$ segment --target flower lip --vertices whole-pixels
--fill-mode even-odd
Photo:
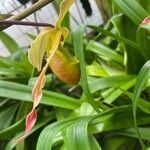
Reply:
[[[61,48],[61,51],[58,50],[52,58],[49,65],[52,71],[56,76],[58,78],[62,81],[70,85],[74,85],[78,83],[80,79],[80,72],[79,59],[78,61],[75,57],[71,56],[70,55],[66,50],[67,49]]]

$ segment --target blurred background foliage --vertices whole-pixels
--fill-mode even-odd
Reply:
[[[150,54],[149,50],[150,46],[149,30],[139,26],[142,22],[150,13],[150,0],[95,0],[97,7],[101,14],[103,22],[95,25],[91,22],[82,22],[77,25],[75,29],[72,26],[69,12],[64,21],[64,25],[72,29],[71,33],[64,46],[80,60],[81,78],[80,83],[74,86],[67,85],[59,80],[52,74],[50,68],[47,74],[46,80],[46,84],[44,88],[41,104],[38,108],[38,120],[30,135],[19,146],[13,141],[20,136],[24,130],[25,118],[32,106],[31,99],[31,91],[39,73],[30,65],[27,56],[27,50],[29,45],[23,46],[3,31],[0,32],[0,37],[1,41],[6,47],[10,54],[8,57],[0,57],[0,149],[10,150],[14,148],[18,150],[51,150],[119,150],[138,150],[150,147],[150,85],[149,74],[150,76],[149,65]],[[78,3],[83,7],[87,16],[91,15],[93,10],[90,4],[91,0],[85,1],[76,1],[74,5]],[[24,35],[33,40],[36,34],[27,31]],[[61,0],[56,0],[53,4],[57,11]],[[1,19],[7,18],[11,14],[2,14]],[[140,136],[134,128],[137,123]],[[32,3],[28,2],[26,7],[31,7]],[[24,6],[27,1],[21,1]],[[138,139],[143,140],[140,143]]]

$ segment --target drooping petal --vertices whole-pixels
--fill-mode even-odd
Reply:
[[[46,79],[45,75],[47,68],[48,68],[50,59],[52,58],[58,47],[61,39],[61,30],[57,30],[53,29],[52,34],[53,32],[53,36],[51,37],[52,47],[51,52],[52,52],[47,60],[47,62],[45,66],[43,67],[42,71],[39,76],[34,86],[32,91],[33,107],[34,108],[38,105],[41,99],[42,95],[42,88],[44,87],[45,81],[45,77]]]
[[[55,30],[54,28],[53,36],[51,37],[52,39],[52,46],[51,53],[47,59],[46,65],[43,67],[42,71],[39,76],[33,88],[32,93],[33,107],[31,112],[27,115],[26,120],[26,128],[25,132],[22,137],[16,142],[20,142],[26,138],[30,132],[34,125],[36,121],[37,117],[37,115],[36,110],[35,110],[39,103],[41,99],[42,95],[42,88],[44,87],[45,81],[45,75],[46,71],[49,66],[49,63],[59,46],[61,40],[61,36],[62,34],[61,30]]]
[[[26,138],[30,132],[36,122],[37,118],[36,108],[38,105],[41,99],[42,95],[42,88],[44,87],[45,81],[45,75],[46,71],[49,66],[51,59],[54,57],[57,50],[60,45],[61,42],[63,46],[63,43],[65,39],[68,35],[69,33],[68,29],[64,28],[60,28],[61,24],[61,23],[69,8],[72,4],[74,0],[63,0],[60,7],[60,14],[58,18],[56,23],[56,27],[54,28],[42,31],[36,39],[32,42],[31,47],[28,54],[28,57],[31,64],[40,71],[42,67],[42,64],[45,53],[47,53],[47,60],[46,64],[42,70],[33,88],[32,93],[33,107],[31,112],[27,115],[26,120],[26,127],[25,131],[23,135],[17,142],[20,142]],[[63,36],[63,40],[62,38]]]
[[[45,74],[46,70],[44,69],[43,69],[38,78],[33,88],[32,92],[32,96],[34,107],[35,108],[39,103],[41,99],[42,95],[42,88],[44,87],[46,76],[45,78]]]
[[[37,114],[36,110],[32,109],[32,111],[27,115],[26,120],[26,129],[22,137],[15,142],[19,143],[25,139],[28,134],[29,134],[37,119]]]

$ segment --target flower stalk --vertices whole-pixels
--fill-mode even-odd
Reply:
[[[48,4],[54,1],[55,0],[39,0],[39,1],[30,7],[26,9],[26,10],[19,14],[11,17],[8,19],[7,20],[7,21],[20,20],[21,20],[27,17],[38,10],[42,8]],[[8,25],[6,26],[0,27],[0,31],[1,31],[11,26],[12,25]]]
[[[55,28],[54,27],[53,25],[48,23],[34,22],[23,21],[11,20],[3,20],[1,21],[0,19],[0,26],[7,26],[16,25],[31,26],[47,27]]]

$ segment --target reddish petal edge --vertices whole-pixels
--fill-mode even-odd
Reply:
[[[144,25],[150,22],[150,16],[146,17],[142,22],[141,25]]]
[[[26,125],[25,129],[26,128],[24,133],[22,137],[21,137],[15,142],[19,143],[23,141],[28,135],[35,124],[37,119],[37,113],[35,109],[38,105],[41,99],[42,95],[42,88],[44,87],[45,81],[46,80],[45,73],[47,69],[47,65],[48,66],[47,64],[43,69],[38,78],[33,88],[32,93],[33,107],[31,112],[27,115],[26,120]]]
[[[30,132],[32,128],[35,124],[37,119],[37,113],[35,109],[31,109],[33,110],[27,115],[26,120],[26,129],[22,137],[19,138],[16,142],[16,143],[20,143],[21,142],[27,137]]]
[[[24,133],[23,136],[16,141],[18,143],[22,142],[28,135],[35,124],[37,119],[37,113],[35,109],[38,105],[41,99],[42,95],[42,89],[44,86],[46,78],[45,80],[45,74],[47,67],[46,65],[45,69],[44,67],[38,78],[34,86],[32,91],[33,107],[31,112],[27,115],[26,120],[26,125],[25,129],[26,128]]]

